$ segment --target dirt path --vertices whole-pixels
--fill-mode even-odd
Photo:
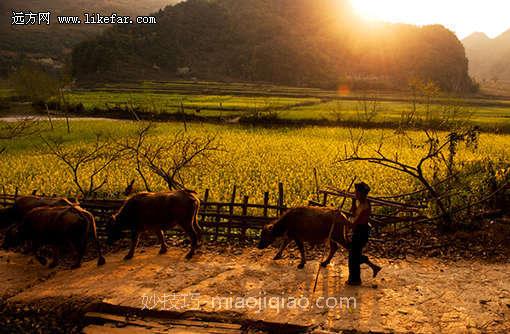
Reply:
[[[151,247],[128,262],[122,260],[124,253],[109,255],[105,266],[96,268],[95,261],[87,262],[78,270],[62,269],[55,271],[40,267],[37,263],[27,264],[32,258],[17,254],[0,252],[0,280],[6,284],[0,285],[0,296],[11,295],[10,302],[34,303],[46,298],[89,297],[98,298],[105,303],[138,309],[142,308],[166,311],[187,311],[191,310],[224,314],[228,312],[248,319],[290,323],[334,330],[353,329],[364,331],[434,333],[473,333],[490,332],[504,333],[510,331],[510,282],[508,278],[510,264],[491,264],[463,261],[447,263],[432,259],[422,259],[399,261],[376,259],[385,267],[378,278],[372,280],[368,268],[363,271],[363,287],[345,287],[346,271],[344,256],[337,256],[331,266],[321,272],[316,294],[312,292],[318,261],[309,261],[304,270],[297,270],[298,259],[288,255],[284,259],[277,262],[271,260],[274,250],[235,249],[212,253],[201,251],[190,261],[184,261],[185,249],[171,249],[167,255],[157,255],[158,249]]]
[[[0,121],[9,123],[21,121],[29,118],[34,121],[47,121],[49,117],[39,114],[33,115],[14,115],[4,116],[0,117]],[[76,121],[109,121],[116,120],[111,118],[103,117],[75,117],[71,116],[69,120]],[[66,120],[66,117],[56,116],[52,116],[51,119],[53,121],[59,121]]]

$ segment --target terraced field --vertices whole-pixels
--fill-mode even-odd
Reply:
[[[413,112],[413,120],[418,123],[448,118],[454,121],[468,122],[490,132],[510,132],[510,101],[502,99],[492,99],[484,96],[464,98],[439,97],[429,102],[422,98],[415,99],[404,92],[352,92],[346,89],[337,91],[328,91],[317,89],[248,84],[224,84],[205,82],[143,82],[141,83],[104,85],[90,90],[76,90],[68,94],[68,101],[74,105],[81,104],[85,110],[99,114],[114,110],[134,110],[139,113],[160,114],[168,114],[183,113],[204,118],[235,118],[252,115],[254,113],[263,113],[281,121],[321,124],[351,125],[373,127],[396,127]]]

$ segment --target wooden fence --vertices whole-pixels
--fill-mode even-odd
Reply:
[[[284,202],[284,186],[279,182],[278,189],[277,203],[271,205],[269,192],[264,192],[262,201],[257,202],[251,201],[250,197],[246,196],[242,196],[237,193],[237,187],[234,186],[228,202],[213,201],[210,197],[210,192],[207,188],[201,201],[201,207],[199,213],[199,223],[203,230],[203,235],[211,240],[228,240],[232,238],[237,238],[242,241],[246,239],[251,239],[258,236],[258,231],[266,224],[280,216],[287,208]],[[97,227],[100,237],[105,237],[106,233],[106,226],[110,216],[121,207],[123,200],[111,199],[85,199],[80,201],[80,206],[94,214],[97,221]],[[11,195],[3,193],[0,197],[0,206],[7,207],[11,206],[18,194]],[[44,197],[55,197],[53,196],[48,196],[40,195]]]
[[[402,199],[411,194],[406,194],[392,197],[368,197],[373,209],[372,213],[369,219],[371,224],[374,228],[374,233],[378,234],[383,230],[396,232],[400,229],[413,229],[417,223],[428,222],[429,220],[423,213],[427,207],[426,200],[422,203],[411,203],[408,201],[397,201],[397,199]],[[324,189],[317,189],[317,201],[310,200],[308,204],[322,207],[331,206],[336,206],[338,200],[351,199],[355,198],[355,193],[342,190],[331,187]],[[341,212],[350,216],[350,212],[344,208]]]
[[[210,198],[210,192],[207,188],[201,200],[201,207],[199,213],[199,223],[203,230],[203,235],[211,241],[225,241],[236,238],[242,241],[258,237],[258,231],[266,224],[279,217],[287,208],[284,201],[284,185],[279,182],[277,200],[275,204],[269,203],[270,193],[264,191],[262,201],[250,201],[250,197],[239,195],[235,185],[230,196],[230,200],[226,202],[215,201]],[[404,228],[412,223],[419,222],[427,218],[419,213],[427,206],[417,204],[413,205],[382,198],[370,197],[371,205],[376,208],[370,218],[376,234],[383,230],[391,230],[395,232],[399,229]],[[97,222],[98,233],[103,239],[106,235],[106,227],[111,215],[121,207],[123,200],[111,199],[93,199],[80,200],[80,205],[95,215]],[[333,188],[317,189],[317,201],[310,201],[309,205],[336,207],[335,199],[354,198],[354,193]],[[10,206],[18,194],[8,195],[0,195],[0,206]],[[350,213],[346,210],[341,210],[345,215]]]
[[[237,187],[234,186],[228,202],[213,201],[210,197],[210,192],[208,188],[201,199],[201,207],[199,213],[199,222],[203,230],[203,235],[213,241],[225,241],[236,238],[242,241],[258,237],[258,231],[266,224],[279,217],[287,208],[284,199],[284,185],[279,182],[277,200],[274,204],[269,203],[270,197],[268,192],[264,192],[262,201],[255,202],[249,196],[242,196],[237,193]],[[395,232],[402,230],[414,229],[419,223],[429,223],[430,219],[423,214],[427,208],[428,199],[417,200],[419,192],[389,197],[369,197],[373,210],[370,220],[374,228],[374,233],[378,235],[380,231]],[[107,223],[112,214],[121,207],[123,200],[111,199],[95,199],[80,200],[80,205],[95,215],[100,237],[105,237]],[[331,187],[316,190],[317,199],[309,201],[309,205],[336,207],[345,198],[354,198],[355,194],[350,192]],[[7,207],[11,205],[18,194],[11,195],[3,193],[0,197],[0,206]],[[343,214],[349,214],[348,210],[342,209]],[[508,191],[508,185],[503,190]]]

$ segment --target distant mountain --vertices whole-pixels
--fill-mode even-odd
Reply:
[[[510,29],[493,40],[483,33],[475,33],[467,37],[462,41],[466,51],[466,54],[469,60],[469,68],[470,74],[478,79],[491,79],[510,80]]]
[[[109,15],[113,12],[123,15],[137,16],[150,14],[159,10],[170,4],[174,4],[179,0],[0,0],[0,76],[5,75],[10,67],[26,59],[56,66],[62,65],[65,57],[74,45],[92,35],[96,34],[109,27],[105,25],[60,25],[56,23],[56,15],[72,15],[81,16],[85,13],[99,13],[103,15]],[[51,26],[41,25],[19,26],[11,24],[12,11],[21,12],[51,12]]]
[[[473,88],[463,46],[453,33],[441,26],[416,27],[411,25],[375,23],[368,25],[357,18],[347,0],[189,0],[169,7],[158,13],[158,24],[149,26],[115,26],[99,36],[79,44],[73,51],[73,69],[76,76],[82,80],[102,78],[157,78],[166,79],[185,73],[191,77],[217,80],[258,81],[295,85],[334,87],[345,81],[355,87],[378,87],[382,84],[393,87],[405,87],[410,78],[432,79],[448,90],[465,91]]]

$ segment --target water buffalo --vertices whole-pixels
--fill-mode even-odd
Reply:
[[[330,251],[329,255],[325,261],[320,264],[325,268],[330,262],[338,248],[338,244],[347,248],[347,243],[344,232],[344,228],[348,222],[347,218],[337,210],[329,208],[311,207],[298,207],[290,209],[275,222],[267,225],[263,229],[261,235],[261,239],[258,245],[258,249],[264,249],[273,243],[275,239],[282,237],[284,238],[283,242],[278,252],[273,259],[277,260],[281,258],[283,251],[292,240],[294,240],[301,253],[301,261],[297,268],[302,269],[306,262],[306,257],[303,242],[317,243],[326,241],[329,236],[332,224],[335,224],[332,233],[330,243]]]
[[[6,249],[18,246],[25,241],[29,241],[32,246],[32,250],[36,255],[37,260],[45,266],[47,260],[43,257],[36,254],[41,246],[47,245],[51,247],[53,251],[53,260],[50,264],[50,268],[54,267],[58,264],[58,260],[60,249],[64,246],[69,245],[74,249],[77,254],[76,261],[72,268],[79,268],[86,250],[89,232],[92,232],[99,256],[97,264],[102,266],[105,262],[97,236],[96,225],[94,217],[92,214],[78,206],[47,206],[45,207],[38,207],[28,212],[24,217],[22,222],[11,227],[7,232],[4,241],[3,248]]]
[[[12,222],[12,217],[11,219],[12,212],[12,208],[1,208],[0,211],[0,229],[2,229],[9,226]]]
[[[1,214],[2,218],[2,223],[0,223],[0,227],[5,227],[15,223],[19,223],[28,212],[35,208],[47,206],[69,206],[78,205],[78,203],[73,203],[66,198],[44,198],[36,196],[23,196],[16,199],[12,207],[3,210]]]
[[[128,228],[131,232],[131,247],[124,259],[127,260],[132,258],[139,240],[141,233],[145,231],[152,231],[156,234],[161,244],[160,254],[167,253],[167,245],[164,238],[164,230],[171,228],[176,225],[180,226],[187,234],[191,240],[191,249],[186,256],[187,260],[193,256],[201,233],[198,223],[198,211],[200,206],[200,202],[195,193],[187,190],[177,190],[179,191],[153,193],[145,192],[139,193],[132,196],[125,201],[119,212],[112,217],[112,221],[109,228],[108,239],[110,243],[120,239],[122,230]]]

